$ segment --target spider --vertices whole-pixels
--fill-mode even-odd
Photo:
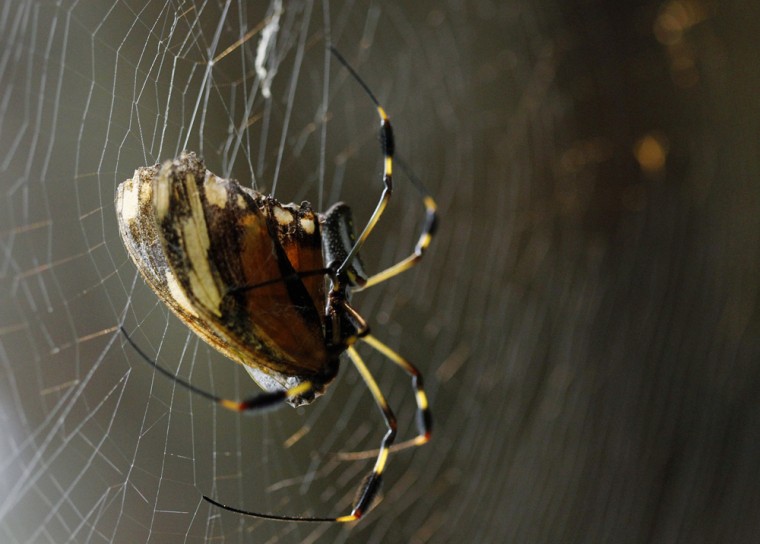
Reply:
[[[387,428],[371,472],[361,484],[350,513],[335,517],[309,517],[253,512],[233,507],[204,495],[206,501],[228,511],[270,520],[351,523],[367,513],[378,493],[390,451],[397,432],[397,419],[354,345],[364,341],[410,375],[415,393],[418,435],[407,444],[422,445],[431,438],[432,420],[420,372],[410,362],[370,334],[368,323],[350,304],[351,293],[383,282],[417,265],[431,241],[437,226],[436,203],[417,178],[408,173],[426,208],[425,224],[412,254],[374,276],[365,274],[358,254],[391,198],[394,140],[390,119],[374,94],[341,54],[330,45],[330,50],[372,101],[380,117],[380,139],[384,165],[382,179],[384,187],[374,212],[358,237],[354,234],[350,207],[337,202],[324,213],[315,213],[309,204],[282,204],[271,197],[210,173],[193,152],[183,152],[179,158],[160,165],[140,168],[117,188],[116,208],[120,234],[131,258],[149,286],[189,328],[227,357],[241,364],[265,392],[240,401],[219,397],[194,386],[153,362],[122,328],[128,342],[146,362],[185,388],[233,412],[251,412],[283,402],[296,406],[309,403],[322,394],[338,372],[340,354],[347,352],[382,413]]]

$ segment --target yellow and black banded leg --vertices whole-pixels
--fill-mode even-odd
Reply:
[[[418,436],[402,443],[394,445],[391,451],[395,451],[425,444],[430,440],[432,432],[432,417],[429,407],[429,402],[424,388],[423,377],[421,373],[412,363],[369,333],[369,326],[361,315],[349,303],[345,302],[341,306],[353,320],[358,333],[345,341],[349,346],[353,345],[356,341],[361,340],[365,342],[388,359],[403,369],[412,379],[412,386],[415,392],[415,399],[417,406],[416,421],[418,432]],[[374,449],[366,454],[375,453]]]
[[[354,291],[359,291],[380,283],[385,281],[415,266],[422,258],[425,252],[428,248],[437,229],[437,206],[434,200],[425,190],[421,183],[414,183],[423,193],[423,200],[426,210],[426,218],[424,226],[413,253],[401,261],[380,272],[376,273],[368,278],[362,285],[354,289]],[[408,173],[411,179],[417,179],[410,173]]]
[[[405,358],[393,350],[389,346],[369,334],[365,334],[361,339],[394,363],[402,368],[412,379],[412,385],[415,391],[415,398],[417,406],[417,414],[416,421],[418,432],[418,436],[406,442],[397,445],[392,449],[396,450],[411,446],[417,446],[425,444],[430,441],[432,430],[432,416],[429,407],[429,402],[424,387],[422,373]]]
[[[345,523],[358,520],[369,510],[379,490],[391,445],[395,439],[397,425],[395,417],[372,375],[355,349],[349,345],[348,353],[371,392],[376,403],[382,412],[388,429],[382,441],[372,473],[364,480],[350,514],[338,517],[309,517],[277,515],[244,510],[221,503],[206,495],[202,495],[204,500],[217,507],[239,514],[265,519],[280,521],[309,522],[334,522]],[[154,367],[157,371],[181,386],[198,395],[214,402],[225,409],[235,412],[251,412],[269,407],[291,398],[308,393],[313,387],[311,382],[305,382],[286,391],[260,394],[241,401],[225,399],[198,388],[158,365],[134,342],[124,328],[119,327],[129,343],[146,363]]]
[[[382,413],[388,429],[382,440],[372,472],[366,477],[358,491],[356,499],[350,513],[342,516],[334,517],[308,517],[275,515],[248,511],[226,505],[206,496],[203,498],[208,502],[223,509],[240,514],[260,518],[281,521],[308,522],[331,522],[346,523],[356,521],[369,511],[379,491],[391,447],[395,439],[397,428],[396,418],[389,406],[376,381],[354,347],[348,346],[347,352],[366,384]]]
[[[330,50],[363,89],[376,107],[381,122],[380,135],[381,148],[384,160],[383,180],[384,188],[378,203],[368,222],[354,244],[352,248],[337,271],[337,276],[341,277],[349,267],[378,221],[385,209],[391,196],[393,188],[392,178],[393,160],[395,145],[391,123],[389,118],[378,100],[368,86],[348,62],[334,47],[330,46]]]
[[[354,347],[350,345],[347,350],[349,356],[364,380],[383,416],[388,429],[382,440],[381,444],[372,473],[365,479],[358,493],[357,498],[350,514],[336,518],[336,522],[345,522],[356,521],[369,511],[381,485],[383,473],[387,463],[390,448],[395,439],[397,431],[397,421],[378,385],[371,373]]]
[[[258,394],[243,400],[232,400],[217,396],[199,388],[180,378],[175,374],[161,367],[146,354],[131,338],[124,327],[120,327],[121,331],[129,343],[142,359],[160,373],[181,386],[194,393],[215,403],[223,408],[237,413],[252,412],[268,408],[281,403],[289,399],[309,393],[313,388],[312,383],[306,380],[297,386],[286,390]]]
[[[389,202],[393,189],[393,170],[395,143],[390,119],[374,94],[348,62],[335,48],[331,46],[331,51],[363,89],[374,104],[381,120],[380,136],[381,148],[384,161],[383,180],[384,188],[379,201],[372,215],[350,251],[337,271],[339,277],[347,270],[377,223]],[[401,166],[422,196],[426,211],[426,220],[421,234],[413,253],[403,260],[387,269],[373,275],[356,287],[357,291],[387,280],[407,270],[417,264],[428,247],[437,228],[437,205],[422,183],[402,161]]]
[[[405,358],[393,350],[388,346],[370,334],[364,333],[359,339],[364,341],[391,361],[402,368],[412,379],[412,385],[415,391],[415,400],[417,405],[416,422],[418,433],[416,437],[394,444],[389,449],[391,453],[423,445],[430,441],[432,434],[433,420],[424,386],[421,372]],[[343,461],[354,461],[366,459],[376,456],[380,450],[375,449],[359,451],[338,453],[336,457]]]

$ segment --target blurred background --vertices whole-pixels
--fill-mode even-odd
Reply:
[[[750,543],[760,534],[760,282],[760,65],[756,62],[760,5],[730,0],[571,1],[325,2],[10,0],[0,6],[0,540],[4,542],[473,542]],[[381,190],[376,114],[366,96],[324,49],[330,40],[350,60],[392,116],[400,154],[436,197],[442,214],[439,234],[420,267],[353,298],[377,335],[423,369],[435,418],[433,442],[392,455],[381,500],[364,521],[346,526],[268,522],[218,510],[200,499],[203,492],[239,508],[290,515],[344,514],[372,460],[347,460],[345,453],[375,449],[384,430],[366,388],[348,361],[328,394],[307,408],[240,418],[190,394],[145,365],[117,329],[122,324],[147,354],[192,383],[226,397],[244,397],[257,390],[244,371],[198,340],[159,301],[139,277],[119,239],[113,202],[115,187],[137,169],[194,149],[211,169],[287,201],[308,200],[321,209],[340,199],[351,203],[358,225],[370,215]],[[362,254],[368,269],[381,269],[409,253],[425,213],[410,183],[399,175],[393,202]],[[401,440],[414,435],[412,390],[405,374],[369,350],[361,349],[400,419]]]

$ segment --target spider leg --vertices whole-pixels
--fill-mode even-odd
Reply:
[[[226,505],[204,495],[204,500],[220,508],[236,513],[253,517],[278,521],[311,522],[331,522],[346,523],[359,520],[371,507],[379,490],[391,447],[395,438],[397,430],[396,418],[386,400],[373,376],[358,353],[353,346],[347,346],[347,352],[366,384],[382,413],[388,430],[382,440],[372,472],[365,478],[357,493],[357,497],[350,513],[342,516],[329,518],[319,517],[286,516],[253,512]]]
[[[390,120],[382,106],[367,85],[349,63],[334,47],[330,46],[330,50],[360,85],[375,105],[381,120],[380,136],[381,148],[384,160],[383,182],[384,188],[379,201],[372,215],[350,251],[337,271],[337,276],[341,276],[351,264],[373,229],[384,211],[391,197],[393,189],[392,176],[395,146],[395,141]],[[394,265],[382,271],[371,276],[354,289],[357,291],[372,286],[387,280],[407,270],[417,264],[430,244],[437,227],[437,206],[435,201],[425,188],[423,184],[401,160],[396,160],[420,193],[426,210],[426,219],[419,239],[412,254]]]
[[[384,188],[378,203],[368,222],[354,244],[352,248],[336,272],[340,278],[351,264],[384,211],[390,199],[393,190],[392,175],[395,142],[389,117],[373,93],[348,62],[334,47],[330,46],[331,51],[342,65],[348,70],[351,75],[359,84],[375,105],[381,121],[380,134],[381,149],[384,159],[383,183]]]
[[[268,408],[294,397],[308,393],[314,387],[311,382],[305,381],[294,387],[287,390],[263,393],[240,400],[233,400],[220,397],[199,388],[180,378],[175,374],[161,367],[146,354],[129,335],[124,327],[119,327],[122,333],[132,347],[140,356],[146,362],[159,372],[179,385],[194,393],[215,403],[223,408],[237,413],[246,412],[252,412]]]
[[[346,351],[367,385],[383,415],[388,430],[382,440],[373,471],[363,482],[352,510],[349,515],[339,517],[336,521],[345,522],[358,520],[369,510],[379,490],[389,453],[389,449],[394,442],[397,431],[397,424],[396,419],[377,383],[354,347],[350,345]]]
[[[340,517],[312,517],[290,516],[253,512],[226,505],[203,494],[203,499],[215,506],[236,513],[253,517],[278,521],[317,522],[334,522],[345,523],[358,520],[369,510],[379,490],[390,450],[396,435],[397,423],[394,415],[374,378],[353,346],[348,346],[347,350],[349,355],[373,396],[384,417],[388,430],[383,438],[372,473],[366,478],[361,486],[351,513]],[[157,371],[186,389],[216,403],[223,408],[235,412],[251,412],[271,406],[292,397],[305,394],[313,387],[311,382],[305,382],[286,391],[260,394],[241,401],[230,400],[214,395],[195,386],[156,364],[131,338],[124,327],[119,327],[122,333],[130,344],[145,362],[154,367]]]
[[[437,206],[435,201],[427,191],[422,183],[403,162],[398,159],[395,161],[398,162],[402,169],[413,182],[415,186],[422,196],[423,203],[426,209],[426,216],[422,231],[412,254],[395,264],[367,278],[364,284],[355,288],[354,291],[359,291],[385,281],[411,268],[419,263],[430,244],[437,229],[438,222],[437,213]]]
[[[429,442],[432,432],[432,416],[429,408],[429,404],[423,383],[423,377],[419,370],[406,359],[370,334],[366,334],[361,339],[394,363],[402,368],[412,379],[412,385],[415,391],[415,398],[417,406],[417,416],[416,421],[419,435],[410,441],[410,445],[418,446]]]
[[[346,313],[353,321],[357,331],[355,335],[345,341],[350,345],[361,339],[401,368],[412,377],[412,385],[415,391],[415,399],[417,406],[416,422],[418,430],[418,435],[412,439],[390,446],[389,451],[393,452],[426,444],[430,440],[432,433],[432,415],[429,408],[429,404],[424,387],[422,374],[412,363],[375,337],[369,334],[370,330],[368,323],[348,302],[343,301],[342,307]],[[369,458],[378,454],[379,450],[367,450],[367,451],[343,453],[337,455],[344,460],[356,460]]]
[[[417,406],[416,422],[418,431],[418,436],[393,445],[388,449],[391,453],[426,444],[431,439],[433,422],[426,393],[424,389],[422,373],[405,358],[393,350],[387,345],[368,333],[368,329],[360,338],[391,361],[402,368],[412,379],[412,385],[415,391],[415,398]],[[366,459],[377,456],[379,449],[337,453],[336,457],[343,461],[354,461]]]

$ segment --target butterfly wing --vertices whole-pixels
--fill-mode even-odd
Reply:
[[[267,389],[290,386],[293,378],[310,378],[324,373],[330,362],[324,339],[322,316],[317,307],[324,300],[322,275],[303,278],[298,274],[323,268],[318,221],[309,206],[283,206],[272,199],[208,172],[194,154],[185,152],[179,159],[157,166],[138,169],[133,177],[118,186],[116,204],[121,236],[130,255],[146,281],[174,313],[203,339],[228,357],[254,370],[253,376],[263,373],[269,380],[256,380]]]

